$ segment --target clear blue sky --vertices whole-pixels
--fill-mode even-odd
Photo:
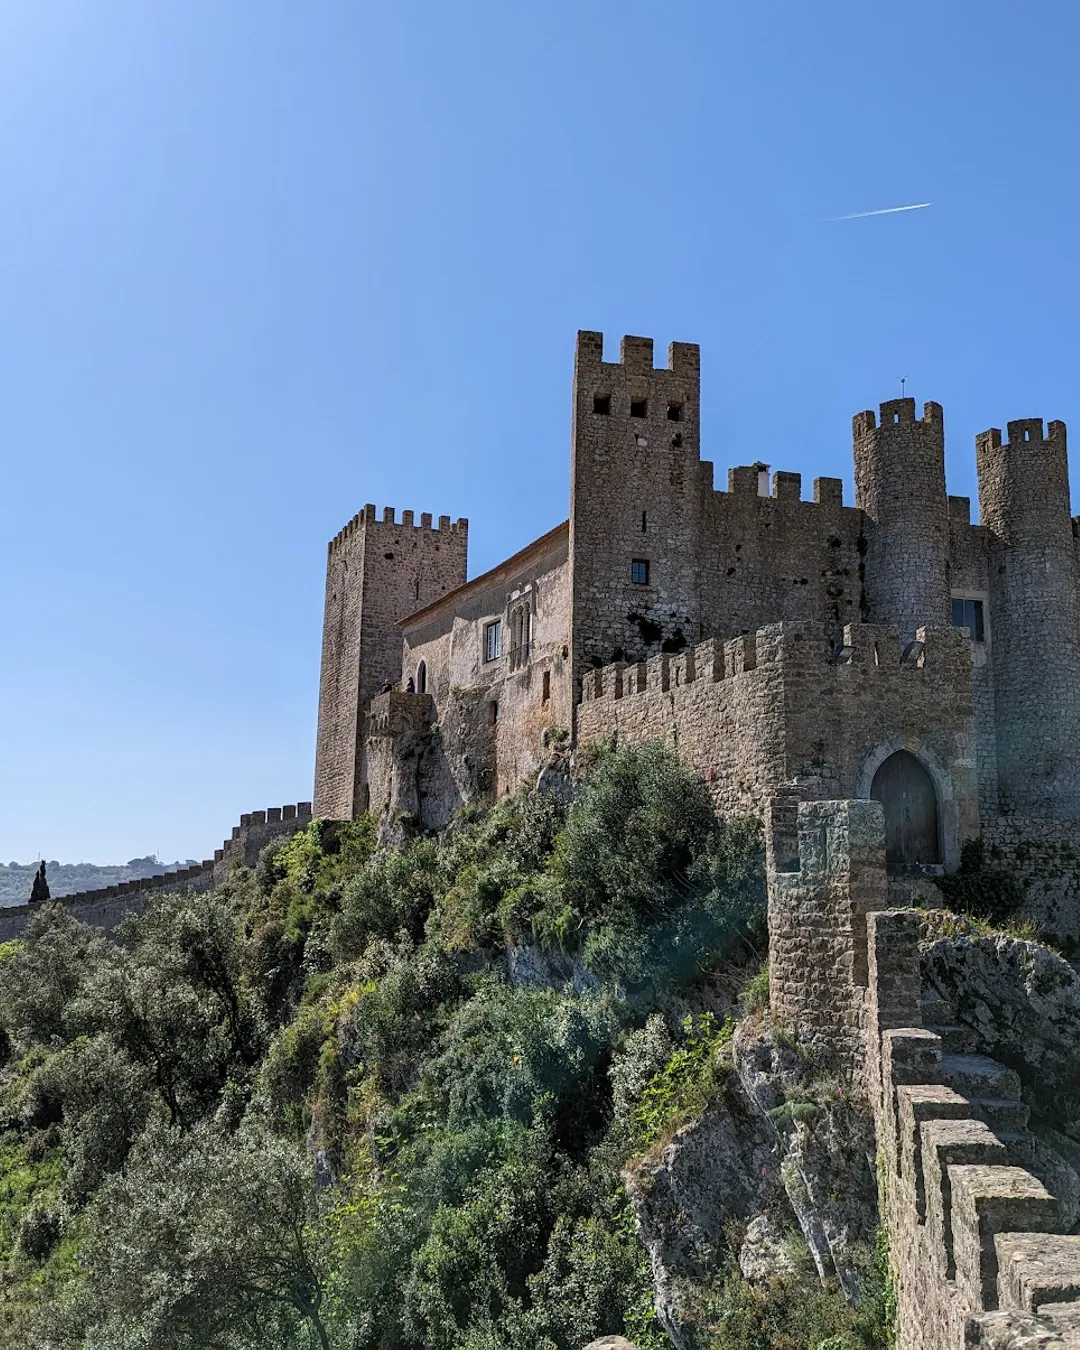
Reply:
[[[783,469],[850,476],[850,414],[899,392],[945,404],[951,491],[973,492],[973,434],[1017,416],[1064,417],[1080,436],[1076,338],[1080,9],[1070,0],[952,0],[696,3],[567,0],[373,4],[354,0],[6,0],[0,11],[0,437],[3,459],[0,859],[122,860],[138,854],[203,858],[244,811],[311,797],[325,541],[365,502],[470,517],[473,573],[560,521],[567,511],[569,395],[575,329],[629,332],[702,343],[704,450],[718,470],[760,457]],[[930,210],[833,224],[822,218],[929,199]]]

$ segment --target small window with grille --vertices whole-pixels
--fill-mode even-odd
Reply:
[[[633,584],[644,585],[649,585],[649,561],[644,559],[633,559],[631,565],[631,580]]]

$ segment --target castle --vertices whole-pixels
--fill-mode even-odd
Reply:
[[[714,490],[712,465],[700,458],[698,348],[674,342],[665,369],[655,369],[650,339],[624,337],[618,363],[604,361],[600,333],[580,332],[574,366],[570,518],[482,576],[466,580],[467,524],[366,508],[329,544],[314,814],[345,819],[371,809],[389,838],[405,826],[442,827],[463,803],[499,797],[535,777],[551,756],[608,739],[665,742],[708,784],[720,815],[753,812],[766,819],[771,1023],[791,1027],[815,1062],[831,1066],[869,1100],[878,1150],[880,1215],[889,1237],[900,1350],[1080,1346],[1080,1239],[1040,1175],[1018,1072],[979,1053],[979,1036],[921,973],[917,900],[937,895],[927,876],[958,864],[963,843],[976,839],[1025,881],[1028,907],[1059,941],[1080,938],[1080,533],[1070,511],[1065,424],[1019,420],[976,437],[980,524],[972,525],[969,499],[946,494],[942,407],[899,398],[853,418],[855,505],[844,505],[840,480],[819,477],[805,502],[799,476],[756,463],[729,470],[726,492]]]
[[[651,340],[624,337],[619,363],[604,362],[600,333],[579,333],[573,394],[570,518],[487,573],[467,581],[467,523],[366,507],[329,543],[314,802],[245,814],[214,858],[181,872],[64,899],[78,916],[107,930],[154,891],[210,888],[313,820],[377,813],[386,838],[410,826],[439,828],[464,804],[505,795],[572,750],[609,739],[665,741],[710,787],[719,814],[758,813],[765,819],[771,1016],[866,1096],[875,1125],[881,1218],[889,1234],[900,1350],[1080,1347],[1080,1238],[1039,1176],[1019,1073],[978,1053],[978,1035],[920,971],[918,898],[932,873],[957,864],[964,841],[978,838],[1025,880],[1028,906],[1059,940],[1080,938],[1080,544],[1069,506],[1065,425],[1025,419],[976,438],[981,524],[972,526],[969,500],[946,495],[942,408],[898,399],[854,417],[855,505],[843,505],[841,481],[821,477],[803,502],[800,477],[757,463],[730,470],[726,491],[714,491],[712,465],[700,459],[698,348],[672,343],[666,369],[654,369]],[[32,911],[28,904],[0,914],[0,939],[21,935]],[[1030,962],[1054,957],[1028,943]]]
[[[726,491],[714,490],[712,465],[700,457],[700,351],[694,344],[671,343],[666,368],[655,369],[651,339],[623,337],[619,362],[604,361],[602,334],[580,332],[574,369],[569,519],[483,575],[467,581],[467,523],[365,507],[329,544],[316,763],[314,814],[342,819],[373,809],[389,830],[401,819],[439,828],[467,801],[506,794],[535,776],[554,742],[665,740],[709,783],[720,813],[760,809],[779,788],[804,799],[877,799],[884,807],[888,862],[893,871],[956,866],[964,840],[978,836],[1026,877],[1031,902],[1055,934],[1080,936],[1075,858],[1080,854],[1080,545],[1070,512],[1065,424],[1029,418],[976,437],[981,524],[972,525],[969,499],[946,494],[943,409],[902,397],[853,418],[855,504],[844,505],[841,480],[818,477],[804,502],[800,477],[759,462],[729,470]]]

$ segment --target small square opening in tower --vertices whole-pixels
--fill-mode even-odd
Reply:
[[[631,580],[633,584],[644,585],[649,585],[649,561],[644,559],[633,559],[631,565]]]
[[[600,415],[609,415],[611,406],[611,396],[606,395],[595,395],[593,401],[593,413]]]
[[[630,416],[636,418],[646,418],[648,414],[648,403],[644,398],[639,400],[631,400],[630,407]]]
[[[678,422],[683,419],[683,405],[679,403],[673,403],[668,405],[667,414],[668,421]]]

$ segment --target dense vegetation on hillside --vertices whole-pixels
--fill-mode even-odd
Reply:
[[[668,1345],[652,1311],[652,1284],[619,1173],[629,1159],[699,1112],[717,1087],[716,1050],[730,1035],[731,992],[761,965],[764,899],[759,833],[753,821],[719,827],[704,789],[655,746],[602,755],[569,809],[548,795],[524,794],[394,849],[377,849],[373,821],[313,826],[210,895],[158,898],[110,944],[52,904],[35,917],[26,940],[0,949],[0,1343],[46,1349],[317,1347],[330,1350],[576,1350],[594,1335],[624,1333],[644,1350]],[[833,1293],[791,1283],[756,1292],[736,1280],[729,1253],[709,1297],[718,1334],[702,1345],[783,1350],[873,1346],[873,1331]]]

